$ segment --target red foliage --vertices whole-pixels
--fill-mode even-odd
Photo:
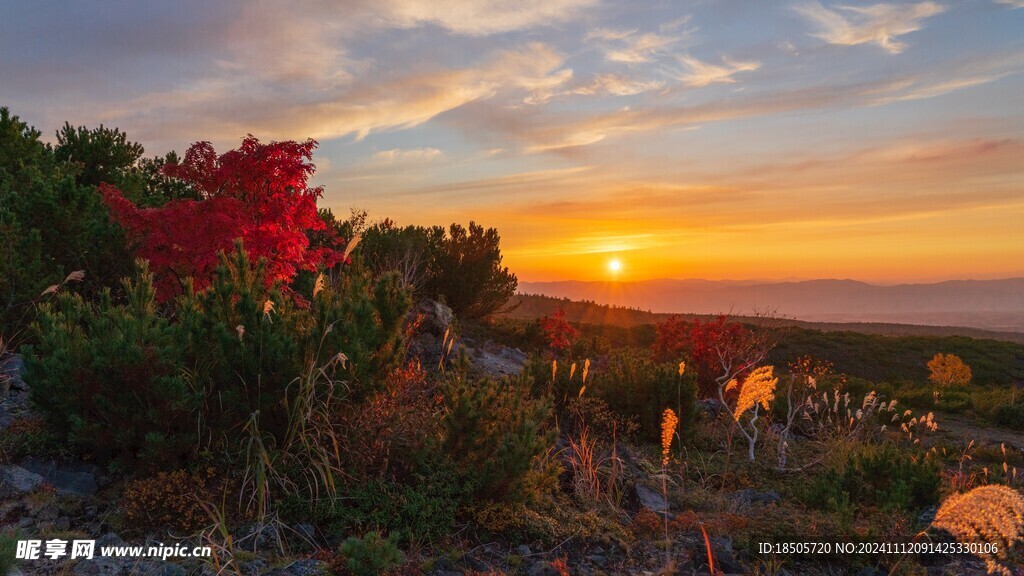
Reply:
[[[540,326],[549,348],[554,354],[560,354],[569,350],[579,335],[579,331],[570,324],[565,318],[565,313],[563,309],[559,309],[550,316],[545,316],[539,320]]]
[[[316,168],[310,161],[317,144],[314,140],[261,143],[250,135],[243,140],[241,147],[218,156],[209,142],[194,143],[186,153],[182,163],[164,166],[164,174],[192,184],[204,197],[200,200],[176,200],[158,208],[140,209],[127,200],[116,187],[104,184],[100,189],[115,220],[125,229],[139,256],[148,259],[156,277],[158,297],[165,301],[180,292],[184,277],[193,277],[196,289],[201,289],[208,285],[220,251],[230,251],[235,238],[240,238],[251,257],[267,259],[267,281],[290,281],[299,270],[311,270],[320,265],[332,266],[342,259],[341,240],[336,238],[333,247],[310,248],[308,233],[325,230],[325,223],[318,217],[316,203],[322,195],[322,187],[307,187],[307,181]]]
[[[658,360],[678,362],[685,356],[688,360],[687,367],[697,373],[699,393],[705,396],[715,396],[715,379],[727,373],[729,378],[739,378],[762,357],[762,342],[739,323],[729,321],[726,316],[721,315],[712,321],[702,321],[696,318],[691,324],[679,318],[672,318],[657,326],[657,335],[651,351]]]
[[[671,317],[664,322],[656,325],[656,338],[651,347],[652,353],[657,361],[669,361],[680,362],[689,351],[690,323],[678,317]]]

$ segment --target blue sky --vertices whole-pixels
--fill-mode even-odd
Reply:
[[[325,204],[342,213],[355,206],[402,223],[439,224],[473,219],[501,230],[507,263],[526,280],[609,278],[608,261],[621,260],[620,280],[660,277],[755,278],[851,277],[882,282],[1024,275],[1024,2],[1017,0],[870,3],[797,2],[613,2],[606,0],[303,1],[301,2],[4,2],[0,34],[0,103],[50,135],[63,123],[118,126],[156,155],[203,139],[226,151],[249,132],[264,140],[317,138],[317,182],[326,185]]]

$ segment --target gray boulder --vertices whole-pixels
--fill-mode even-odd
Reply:
[[[446,305],[428,298],[421,301],[411,313],[414,316],[422,316],[420,327],[424,330],[438,336],[443,336],[444,332],[450,327],[455,318],[452,309]]]
[[[4,466],[0,466],[0,496],[32,492],[44,482],[44,478],[40,475],[17,465],[8,465]]]
[[[97,493],[98,487],[96,478],[100,471],[97,467],[86,463],[71,461],[67,462],[31,458],[19,463],[22,467],[41,476],[46,483],[51,485],[60,493],[81,496],[91,496]]]
[[[23,390],[27,389],[22,377],[25,370],[25,365],[22,357],[18,354],[8,353],[0,354],[0,392],[6,393],[8,389],[19,390]]]
[[[640,484],[638,482],[635,486],[635,492],[640,505],[644,508],[663,516],[667,515],[671,516],[669,512],[669,504],[662,494],[656,492]]]

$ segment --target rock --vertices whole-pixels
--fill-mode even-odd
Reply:
[[[491,567],[471,554],[467,554],[462,558],[462,562],[466,564],[471,569],[478,572],[489,572]]]
[[[134,559],[98,556],[91,559],[79,560],[73,567],[72,572],[75,576],[118,576],[128,571],[128,562],[138,562]]]
[[[264,551],[269,552],[282,551],[282,539],[280,534],[276,525],[272,524],[257,524],[250,526],[248,531],[241,532],[246,535],[237,540],[237,544],[241,549],[252,552],[259,552]]]
[[[38,474],[20,466],[14,465],[7,465],[5,466],[0,466],[0,496],[12,494],[17,494],[32,492],[44,482],[44,478]]]
[[[60,531],[68,531],[71,525],[70,518],[66,516],[59,516],[54,523],[55,528]]]
[[[600,566],[604,566],[606,564],[607,560],[605,556],[598,554],[594,554],[587,557],[591,562]]]
[[[727,497],[732,500],[744,505],[759,504],[769,504],[781,502],[781,497],[778,492],[772,491],[763,492],[748,488],[730,493]]]
[[[72,573],[76,576],[186,576],[186,570],[178,563],[146,560],[136,558],[106,557],[98,556],[92,559],[80,560],[73,566]]]
[[[22,467],[41,476],[47,484],[51,485],[61,494],[68,494],[80,496],[92,496],[97,492],[98,488],[96,477],[99,472],[98,467],[80,462],[59,462],[55,460],[47,460],[30,458],[20,463]]]
[[[743,573],[744,571],[735,558],[732,541],[730,537],[713,537],[709,539],[715,560],[716,568],[726,573]]]
[[[454,314],[451,308],[434,300],[428,298],[421,301],[411,314],[422,317],[420,327],[425,330],[438,336],[442,336],[451,325],[454,320]]]
[[[918,523],[923,526],[929,525],[934,519],[936,515],[938,510],[937,506],[932,505],[925,508],[921,511],[918,517]]]
[[[318,560],[312,559],[301,559],[293,562],[284,568],[286,574],[293,576],[319,576],[326,573],[327,565]]]
[[[96,543],[95,545],[97,551],[105,547],[125,546],[125,543],[119,535],[113,532],[108,532],[96,539]]]
[[[49,504],[40,509],[36,514],[36,519],[42,521],[53,521],[57,519],[60,513],[60,510],[56,504]]]
[[[549,562],[543,561],[536,561],[530,565],[527,571],[527,576],[558,576],[558,572]]]
[[[168,562],[150,562],[149,570],[143,573],[149,576],[186,576],[186,571],[182,566],[176,563]]]
[[[27,387],[22,378],[25,370],[25,364],[20,354],[7,353],[5,354],[0,354],[0,392],[4,392],[0,396],[4,395],[9,390],[27,390]]]
[[[295,525],[293,528],[297,535],[304,540],[310,543],[314,543],[316,540],[316,526],[310,523],[301,523]]]
[[[638,482],[635,486],[635,492],[641,506],[660,515],[669,515],[669,504],[662,495],[647,488]]]
[[[502,357],[521,366],[526,364],[528,357],[526,353],[517,348],[513,348],[503,347],[500,353]]]
[[[524,545],[519,545],[516,549],[516,553],[522,556],[529,556],[533,553],[528,545],[522,544]]]
[[[268,565],[264,559],[257,557],[250,561],[240,563],[239,569],[243,575],[248,575],[257,576],[265,572]]]
[[[713,418],[717,418],[723,410],[721,403],[719,400],[709,398],[696,401],[696,406],[698,413],[702,413]]]

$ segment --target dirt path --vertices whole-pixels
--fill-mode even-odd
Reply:
[[[971,439],[975,440],[976,444],[997,446],[1002,443],[1006,443],[1008,447],[1012,446],[1020,450],[1024,450],[1024,432],[1015,431],[986,425],[973,421],[961,416],[941,413],[936,414],[935,418],[939,425],[938,434],[942,434],[954,442],[966,445]]]

